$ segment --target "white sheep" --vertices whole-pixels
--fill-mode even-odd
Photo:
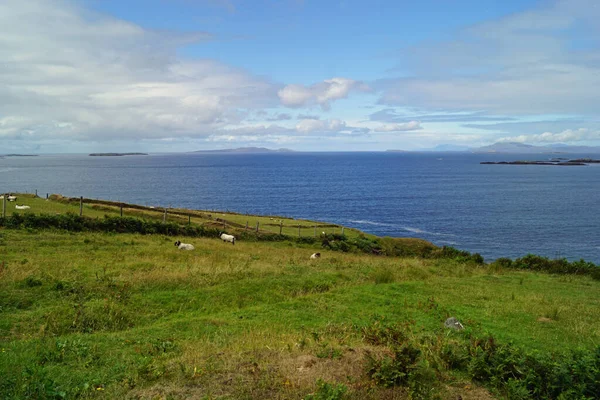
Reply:
[[[175,244],[176,247],[181,250],[194,250],[194,246],[191,244],[183,243],[180,241],[176,241]]]
[[[225,242],[229,242],[233,244],[231,245],[235,245],[235,237],[232,235],[226,234],[222,232],[219,232],[219,238]]]
[[[17,199],[17,197],[15,196],[9,195],[7,198],[8,201],[11,202],[16,201]]]
[[[319,253],[315,253],[311,255],[310,258],[311,259],[316,259],[320,258],[321,254]]]
[[[30,209],[31,207],[27,205],[17,205],[19,204],[15,205],[15,208],[19,210],[23,210]]]

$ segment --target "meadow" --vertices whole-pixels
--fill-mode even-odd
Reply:
[[[331,250],[318,244],[293,241],[239,241],[233,246],[213,237],[180,237],[107,232],[71,232],[53,229],[0,229],[0,398],[262,399],[328,399],[433,398],[456,399],[533,398],[593,398],[600,372],[600,282],[589,276],[513,270],[496,263],[480,264],[461,258],[394,257]],[[23,201],[54,213],[61,207],[80,207],[71,203],[30,198]],[[444,321],[453,315],[466,326],[461,332],[444,328]],[[180,251],[172,244],[178,239],[196,246],[194,251]],[[83,212],[98,217],[108,210],[90,207]],[[542,381],[565,381],[557,389]],[[310,253],[320,251],[322,258],[310,261]]]

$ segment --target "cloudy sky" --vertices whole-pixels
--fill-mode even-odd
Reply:
[[[0,0],[0,152],[72,153],[96,151],[138,151],[163,152],[255,146],[313,151],[350,150],[423,149],[479,146],[505,140],[534,144],[563,143],[600,146],[600,2],[596,0],[422,0],[418,1],[368,0]]]

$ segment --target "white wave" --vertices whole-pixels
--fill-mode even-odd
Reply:
[[[358,224],[378,226],[382,226],[394,228],[403,230],[409,232],[425,235],[454,237],[457,235],[451,234],[435,232],[432,232],[413,227],[394,224],[377,222],[365,220],[350,220],[350,222]]]
[[[369,225],[380,226],[397,227],[397,225],[392,224],[375,222],[371,221],[363,220],[350,220],[349,222],[360,224]]]
[[[16,170],[16,168],[8,167],[6,168],[0,168],[0,173],[7,172],[14,170]]]

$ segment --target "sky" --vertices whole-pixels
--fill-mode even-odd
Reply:
[[[380,0],[0,0],[0,153],[79,153],[109,151],[177,152],[244,147],[288,148],[299,151],[356,151],[461,149],[501,142],[517,142],[538,145],[557,143],[600,146],[600,2],[596,0],[422,0],[418,1]]]

